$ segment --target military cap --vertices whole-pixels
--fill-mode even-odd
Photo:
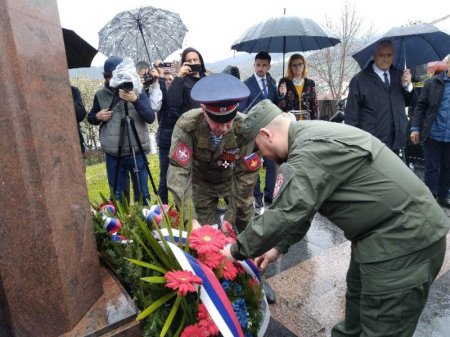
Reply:
[[[261,128],[263,128],[269,124],[273,119],[282,113],[282,110],[276,105],[272,103],[269,99],[265,99],[257,104],[251,108],[246,117],[241,127],[241,131],[243,136],[248,143],[254,142],[255,139]]]
[[[196,101],[203,104],[207,114],[214,122],[221,123],[227,123],[234,119],[237,113],[239,102],[249,96],[250,92],[247,86],[234,76],[222,73],[219,73],[204,77],[195,84],[191,91],[191,98]]]

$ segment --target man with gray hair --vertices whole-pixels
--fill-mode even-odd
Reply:
[[[391,41],[385,40],[380,42],[374,52],[373,59],[368,65],[351,79],[345,112],[345,123],[357,127],[370,133],[384,143],[397,154],[404,156],[407,138],[407,119],[405,107],[414,105],[417,95],[411,83],[411,74],[409,69],[399,70],[392,65],[394,57],[394,47]]]

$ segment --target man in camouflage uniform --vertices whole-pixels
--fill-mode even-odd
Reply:
[[[238,102],[249,95],[249,90],[241,81],[228,74],[215,74],[205,77],[196,83],[191,92],[192,98],[201,103],[201,108],[191,110],[182,115],[177,122],[172,136],[171,147],[169,154],[170,162],[168,173],[168,188],[173,194],[176,204],[179,208],[184,205],[184,220],[188,219],[188,206],[191,200],[194,206],[192,215],[194,228],[204,224],[216,224],[216,211],[219,199],[224,198],[228,204],[224,217],[224,221],[235,225],[239,231],[243,230],[253,214],[253,191],[261,164],[260,154],[254,153],[244,157],[243,153],[248,151],[240,131],[244,116],[238,111]]]
[[[350,265],[347,274],[347,284],[345,320],[333,328],[331,336],[412,336],[427,299],[430,287],[442,266],[446,247],[446,236],[450,225],[448,219],[427,188],[397,156],[376,138],[364,131],[347,125],[316,121],[294,122],[270,102],[264,101],[251,109],[242,127],[242,132],[248,140],[253,139],[262,154],[282,165],[276,180],[273,204],[260,216],[255,217],[240,234],[235,244],[224,248],[223,253],[230,259],[243,259],[257,256],[256,263],[263,271],[269,262],[274,261],[294,243],[302,238],[309,229],[311,219],[317,211],[342,229],[346,238],[352,242]]]

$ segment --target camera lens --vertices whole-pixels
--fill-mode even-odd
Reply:
[[[149,86],[153,83],[153,77],[150,75],[146,74],[144,77],[144,86],[148,87]]]
[[[133,89],[133,83],[131,82],[123,82],[119,87],[119,89],[121,89],[125,91],[132,91]]]

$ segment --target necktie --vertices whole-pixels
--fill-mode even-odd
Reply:
[[[388,76],[386,72],[383,73],[384,78],[384,82],[389,88],[390,83],[389,85],[389,81]]]
[[[268,93],[267,88],[266,81],[263,77],[261,80],[263,88],[263,93],[266,98],[268,97]]]

